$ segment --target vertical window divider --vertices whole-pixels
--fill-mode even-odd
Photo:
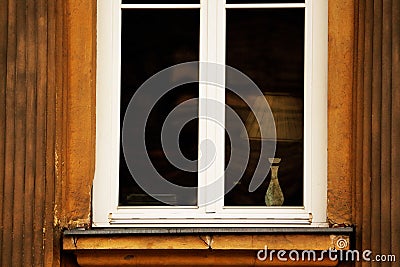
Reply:
[[[207,118],[205,124],[206,139],[208,139],[205,150],[207,155],[206,162],[211,164],[204,172],[205,181],[208,189],[205,193],[205,207],[206,213],[215,213],[223,208],[224,184],[224,137],[225,131],[224,124],[225,100],[224,102],[225,92],[225,68],[223,67],[225,63],[225,1],[208,1],[205,6],[207,15],[207,53],[206,62],[211,64],[206,64],[205,76],[206,82],[205,88],[206,88],[205,114]]]
[[[218,105],[219,109],[217,110],[218,118],[219,122],[221,123],[221,127],[216,127],[216,137],[215,139],[217,147],[217,167],[218,169],[216,174],[220,181],[218,184],[218,189],[221,196],[216,203],[216,208],[221,211],[224,205],[225,185],[225,100],[226,68],[225,66],[226,62],[225,58],[226,52],[226,11],[225,4],[226,0],[217,1],[217,37],[216,41],[217,45],[217,62],[220,66],[224,66],[219,71],[217,75],[218,83],[221,86],[216,88],[216,98]]]
[[[208,31],[208,23],[207,0],[200,0],[200,41],[199,62],[200,60],[199,69],[199,120],[198,155],[198,204],[200,210],[205,210],[206,196],[206,192],[207,178],[206,173],[203,169],[206,163],[205,153],[205,148],[200,146],[207,137],[206,120],[206,109],[207,89],[207,85],[201,81],[207,81],[207,74],[206,69],[204,64],[208,59],[208,45],[207,41]]]
[[[110,158],[118,158],[118,161],[114,161],[112,170],[111,177],[119,177],[120,147],[121,123],[120,119],[121,95],[121,81],[120,77],[121,69],[121,62],[122,50],[121,46],[122,38],[121,34],[122,24],[122,9],[120,5],[113,1],[113,7],[115,16],[113,16],[113,33],[113,37],[112,48],[116,55],[119,55],[113,57],[112,71],[113,71],[112,75],[114,80],[112,91],[114,92],[112,100],[114,104],[112,112],[113,116],[112,129],[114,133],[113,133],[111,141],[115,147],[112,150],[114,154]],[[110,185],[113,191],[114,191],[112,201],[113,210],[117,210],[119,203],[119,179],[116,179],[116,182]]]
[[[307,211],[311,213],[312,211],[310,207],[312,188],[309,177],[312,175],[311,149],[312,131],[312,121],[311,117],[312,107],[312,100],[311,98],[313,90],[312,63],[313,58],[312,47],[306,44],[311,43],[313,37],[312,26],[312,7],[310,1],[306,1],[305,16],[305,29],[304,66],[305,77],[304,82],[304,151],[304,179],[303,200],[304,206]]]

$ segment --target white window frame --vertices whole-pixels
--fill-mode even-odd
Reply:
[[[328,45],[327,34],[328,0],[306,0],[304,4],[225,4],[225,0],[211,1],[201,0],[201,4],[146,4],[138,5],[122,4],[117,0],[97,0],[97,69],[96,92],[96,154],[95,175],[93,187],[93,227],[208,227],[212,226],[225,227],[274,227],[301,226],[326,227],[327,183],[327,49]],[[200,61],[225,64],[225,27],[226,9],[233,8],[305,8],[305,61],[304,104],[304,207],[223,207],[223,199],[204,207],[124,207],[118,206],[119,163],[120,107],[121,8],[193,8],[200,9]],[[205,172],[199,173],[199,187],[212,182],[224,168],[224,129],[217,129],[206,120],[199,119],[199,140],[210,138],[217,144],[217,161]],[[225,94],[211,85],[200,85],[199,98],[214,99],[225,104]],[[207,193],[199,191],[197,197],[207,199]],[[200,108],[199,113],[200,117],[208,112]],[[212,136],[205,130],[214,127]],[[225,78],[223,74],[220,81],[224,82]],[[208,74],[200,72],[200,77]]]

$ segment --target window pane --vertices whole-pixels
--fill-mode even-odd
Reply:
[[[243,4],[260,3],[305,3],[305,0],[226,0],[226,3],[229,4]]]
[[[122,11],[121,102],[121,125],[128,105],[131,98],[142,83],[159,71],[176,64],[189,61],[197,61],[199,57],[199,10],[138,10],[130,9]],[[145,140],[147,152],[154,167],[162,177],[174,184],[189,187],[197,187],[197,167],[196,172],[184,171],[176,167],[169,162],[161,145],[161,129],[167,115],[178,105],[189,99],[198,97],[198,84],[190,84],[175,88],[164,95],[157,103],[151,112],[147,121]],[[120,172],[119,201],[120,205],[166,205],[150,196],[140,188],[131,176],[124,158],[121,146],[120,161]],[[197,120],[191,120],[181,131],[179,137],[179,145],[183,154],[190,160],[197,160],[198,126]],[[158,192],[158,197],[162,198],[175,205],[197,205],[197,193],[181,195],[173,192]],[[193,105],[184,109],[185,115],[197,117],[198,111],[197,105]],[[137,152],[134,158],[139,161],[147,156]]]
[[[122,4],[200,4],[200,0],[122,0]]]
[[[267,100],[273,113],[276,126],[276,135],[277,139],[275,157],[280,159],[278,174],[278,179],[284,198],[283,206],[303,206],[303,102],[304,80],[304,9],[227,9],[227,50],[226,55],[227,65],[234,67],[246,74],[257,84],[264,96],[258,96]],[[263,127],[262,122],[254,124],[254,116],[245,102],[235,94],[227,91],[226,96],[226,102],[239,116],[247,131],[250,145],[250,154],[248,163],[243,175],[239,181],[232,179],[235,172],[239,172],[241,166],[233,167],[226,175],[226,191],[235,184],[233,189],[225,195],[225,206],[266,206],[265,197],[271,178],[271,172],[265,174],[266,178],[256,191],[250,193],[248,189],[250,181],[260,158],[260,144],[273,147],[271,141],[266,138],[261,139],[259,127]],[[240,148],[231,147],[228,136],[226,136],[226,164],[230,159],[232,153],[241,153]],[[226,119],[227,132],[240,134],[240,128]],[[256,96],[251,96],[255,109],[259,100]],[[227,84],[229,84],[229,77],[227,73]]]

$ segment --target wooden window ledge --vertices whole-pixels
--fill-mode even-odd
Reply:
[[[63,250],[73,252],[76,256],[80,266],[156,266],[160,265],[187,266],[215,265],[224,266],[261,266],[265,265],[272,266],[336,266],[338,262],[327,258],[321,261],[302,261],[286,262],[278,261],[275,256],[273,261],[263,261],[257,260],[257,252],[267,247],[268,251],[289,250],[314,250],[318,252],[331,249],[348,250],[350,246],[350,235],[353,230],[350,226],[342,228],[258,228],[254,229],[234,228],[164,228],[106,229],[81,230],[77,229],[64,231],[63,239]]]

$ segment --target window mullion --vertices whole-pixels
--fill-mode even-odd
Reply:
[[[206,102],[207,94],[207,85],[201,81],[199,84],[199,119],[198,162],[199,160],[198,169],[198,204],[200,209],[204,209],[206,201],[206,195],[207,173],[202,169],[206,164],[205,151],[203,151],[204,148],[200,146],[207,138]],[[208,25],[207,0],[201,0],[200,15],[200,39],[199,58],[200,62],[208,62]],[[207,73],[205,68],[203,64],[199,64],[199,80],[203,81],[207,80]]]
[[[224,136],[225,132],[224,127],[224,101],[224,91],[225,77],[224,73],[225,53],[225,14],[224,1],[203,1],[206,14],[206,35],[207,39],[204,43],[207,51],[205,61],[208,62],[205,69],[205,79],[206,81],[204,98],[206,98],[204,115],[205,137],[207,141],[205,144],[205,161],[210,164],[204,170],[200,170],[200,174],[205,180],[205,203],[206,213],[215,213],[223,207],[224,183]]]

